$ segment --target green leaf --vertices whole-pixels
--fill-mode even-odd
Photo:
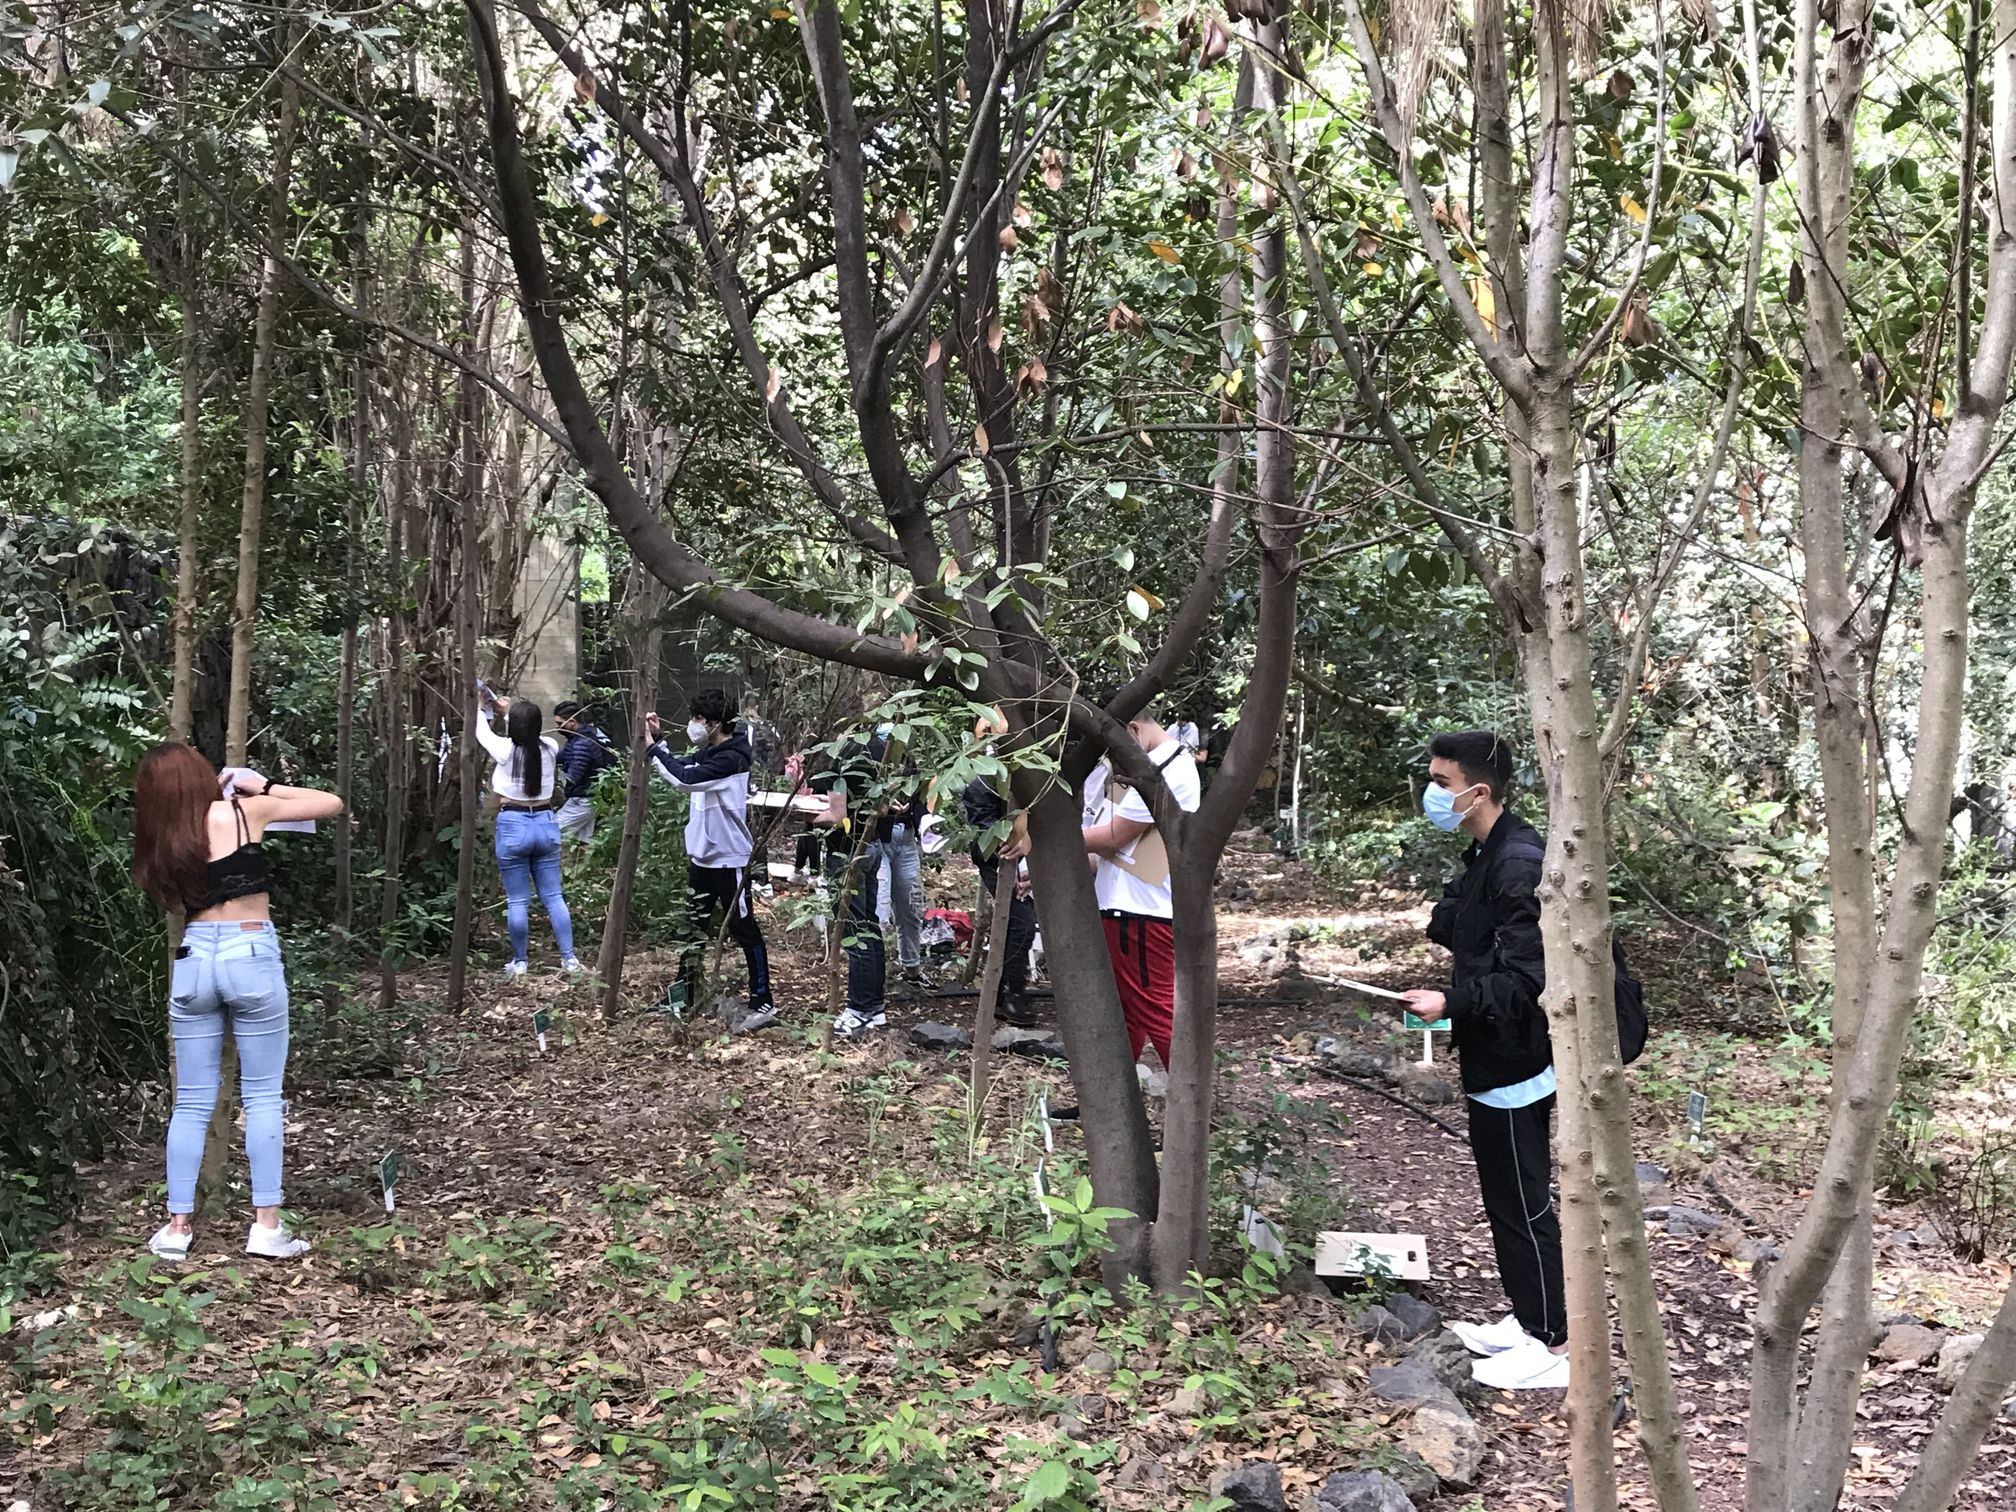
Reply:
[[[1061,1460],[1046,1461],[1031,1477],[1024,1491],[1024,1500],[1034,1506],[1061,1498],[1070,1490],[1072,1479],[1070,1466]]]
[[[837,1371],[830,1365],[820,1360],[812,1359],[804,1362],[804,1371],[807,1377],[817,1384],[830,1389],[840,1389],[841,1379]]]

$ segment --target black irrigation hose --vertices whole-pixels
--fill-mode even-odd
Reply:
[[[1343,1081],[1373,1093],[1434,1124],[1460,1143],[1468,1145],[1468,1137],[1433,1113],[1377,1084],[1354,1076],[1331,1070],[1324,1069],[1320,1073],[1328,1078]]]
[[[1220,1006],[1306,1006],[1311,1000],[1307,998],[1221,996],[1217,1001]],[[943,989],[924,994],[927,999],[946,1001],[977,998],[977,989]],[[1025,992],[1022,996],[1029,1000],[1054,1000],[1054,992],[1040,989]]]

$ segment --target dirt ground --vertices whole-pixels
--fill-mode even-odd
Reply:
[[[643,1382],[700,1370],[731,1384],[747,1359],[723,1344],[733,1319],[679,1306],[624,1317],[569,1256],[607,1253],[623,1188],[650,1189],[662,1206],[698,1209],[721,1199],[727,1166],[752,1211],[800,1183],[834,1194],[926,1142],[933,1109],[957,1102],[964,1064],[909,1045],[911,1024],[970,1013],[970,1000],[892,996],[890,1034],[868,1046],[823,1056],[812,1033],[826,980],[803,946],[775,951],[787,1030],[728,1042],[649,1014],[602,1024],[560,978],[535,976],[523,987],[486,979],[474,1013],[457,1022],[439,1013],[438,970],[415,971],[403,995],[419,1012],[375,1069],[360,1047],[313,1039],[299,1048],[289,1111],[289,1205],[323,1246],[297,1269],[234,1265],[235,1226],[210,1227],[195,1256],[218,1296],[207,1317],[214,1349],[237,1350],[304,1332],[321,1345],[368,1338],[384,1362],[344,1403],[368,1461],[342,1471],[341,1505],[395,1505],[400,1475],[461,1465],[468,1422],[523,1387],[514,1360],[616,1362]],[[1424,1293],[1450,1316],[1492,1320],[1505,1312],[1466,1148],[1428,1118],[1317,1070],[1314,1037],[1333,1033],[1368,1049],[1410,1046],[1383,1005],[1320,980],[1346,977],[1391,987],[1432,984],[1437,972],[1419,895],[1369,890],[1342,898],[1293,863],[1254,853],[1229,856],[1221,880],[1226,1101],[1253,1112],[1280,1090],[1334,1107],[1343,1125],[1325,1140],[1349,1201],[1427,1239],[1435,1277]],[[1751,1281],[1748,1266],[1691,1237],[1653,1239],[1705,1508],[1739,1506]],[[1796,1207],[1797,1141],[1763,1161],[1726,1133],[1710,1158],[1687,1151],[1681,1091],[1699,1069],[1681,986],[1647,970],[1654,1045],[1636,1070],[1641,1155],[1672,1168],[1670,1200],[1713,1211],[1740,1210],[1759,1238],[1780,1238]],[[582,1291],[549,1316],[500,1317],[497,1308],[422,1291],[400,1254],[366,1255],[340,1237],[385,1220],[374,1164],[388,1148],[402,1152],[398,1219],[429,1252],[457,1232],[535,1218],[551,1226],[558,1285]],[[113,1277],[158,1220],[158,1126],[86,1173],[91,1197],[63,1239],[57,1303],[116,1314]],[[1565,1449],[1559,1394],[1488,1397],[1476,1414],[1491,1444],[1476,1503],[1454,1493],[1432,1505],[1524,1512],[1562,1507]],[[1922,1212],[1881,1212],[1877,1306],[1958,1329],[1982,1327],[2006,1278],[1930,1244],[1895,1242],[1926,1225]],[[1930,1366],[1872,1365],[1845,1506],[1886,1504],[1943,1404]],[[1258,1452],[1281,1463],[1292,1497],[1344,1463],[1304,1419],[1208,1440],[1156,1415],[1117,1430],[1123,1456],[1175,1467],[1178,1480],[1201,1482],[1211,1465]],[[46,1512],[45,1473],[92,1447],[59,1419],[52,1432],[0,1434],[0,1505]],[[2016,1425],[1998,1425],[1957,1505],[1982,1511],[2016,1505]],[[1069,1099],[1063,1068],[1008,1060],[987,1135],[1006,1145],[1038,1082]],[[1710,1091],[1720,1100],[1765,1096],[1769,1056],[1740,1049]],[[644,950],[628,964],[625,991],[641,1003],[674,973],[669,954]],[[823,1335],[816,1348],[868,1361],[888,1345],[866,1328]],[[1321,1311],[1340,1348],[1367,1364],[1338,1307],[1300,1296],[1280,1305]],[[1109,1506],[1182,1505],[1142,1473]],[[542,1055],[528,1024],[540,1004],[562,1011]],[[1264,945],[1300,934],[1287,982]],[[946,902],[963,901],[969,880],[955,862],[938,881]],[[1376,1417],[1379,1405],[1349,1393],[1331,1411]],[[1455,1101],[1429,1111],[1462,1128]],[[1634,1479],[1629,1505],[1652,1505]]]

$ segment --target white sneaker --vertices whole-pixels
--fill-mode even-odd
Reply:
[[[1497,1323],[1481,1324],[1450,1322],[1445,1325],[1471,1353],[1482,1356],[1492,1356],[1534,1341],[1519,1323],[1515,1315],[1509,1314]]]
[[[193,1243],[193,1230],[178,1231],[171,1225],[165,1225],[150,1238],[147,1246],[150,1252],[159,1258],[178,1262],[186,1259]]]
[[[835,1021],[833,1027],[835,1037],[844,1040],[860,1039],[872,1031],[887,1028],[886,1013],[878,1012],[871,1015],[864,1015],[852,1009],[846,1009]]]
[[[582,962],[576,957],[571,956],[564,959],[561,964],[562,971],[571,974],[582,974],[586,969]]]
[[[529,968],[527,963],[523,961],[513,961],[503,968],[502,975],[508,979],[526,976]]]
[[[312,1248],[310,1241],[291,1235],[282,1224],[267,1228],[255,1222],[249,1228],[246,1252],[251,1255],[273,1259],[292,1259],[308,1253]]]
[[[1569,1357],[1565,1354],[1556,1354],[1540,1340],[1535,1340],[1473,1363],[1472,1378],[1480,1384],[1495,1389],[1514,1391],[1533,1390],[1560,1390],[1568,1387],[1570,1379]]]

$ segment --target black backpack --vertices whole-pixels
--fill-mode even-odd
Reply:
[[[1649,1037],[1649,1016],[1646,1008],[1642,983],[1631,971],[1613,925],[1612,937],[1613,991],[1619,1038],[1620,1062],[1629,1066],[1641,1057]],[[1544,864],[1544,853],[1530,846],[1521,846],[1513,853],[1532,856]]]

